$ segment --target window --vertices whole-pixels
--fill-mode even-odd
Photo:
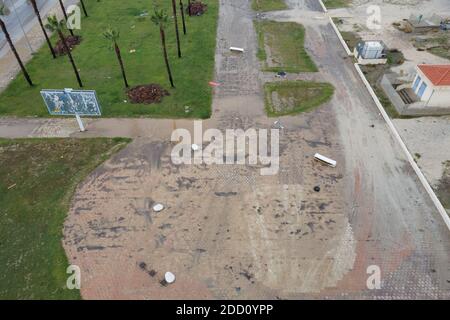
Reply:
[[[423,82],[418,92],[418,95],[421,99],[424,93],[427,88],[427,85]]]
[[[416,92],[416,90],[419,85],[421,81],[422,80],[420,76],[417,76],[417,77],[414,83],[413,87],[413,91]]]

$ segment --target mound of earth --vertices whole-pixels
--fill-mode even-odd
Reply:
[[[203,3],[200,1],[192,1],[189,6],[188,4],[187,10],[187,13],[191,16],[199,16],[204,14],[207,10],[207,5]]]
[[[70,35],[65,38],[67,45],[71,51],[78,45],[81,43],[82,37],[77,35],[73,36]],[[54,49],[56,54],[59,56],[66,55],[67,53],[64,45],[61,40],[59,40],[56,45]]]
[[[129,99],[132,103],[149,104],[156,103],[160,103],[164,96],[170,96],[169,92],[157,84],[150,84],[148,85],[141,85],[130,88],[127,92]]]

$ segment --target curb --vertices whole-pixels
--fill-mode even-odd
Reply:
[[[324,12],[327,13],[328,11],[328,10],[324,4],[322,0],[318,0]]]

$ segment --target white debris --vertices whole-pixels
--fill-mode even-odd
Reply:
[[[165,275],[165,281],[169,284],[171,284],[175,282],[175,276],[174,274],[170,272],[166,272]]]
[[[162,212],[160,211],[164,210],[164,206],[161,204],[156,204],[153,208],[154,211],[157,212]]]
[[[192,144],[192,149],[193,151],[197,151],[201,149],[200,148],[197,144]]]
[[[333,167],[333,168],[337,166],[337,162],[336,161],[322,155],[318,153],[316,153],[314,157],[317,160],[329,166]]]
[[[243,48],[235,47],[230,47],[230,51],[234,51],[244,53],[245,50]]]
[[[279,122],[281,121],[275,121],[274,124],[275,127],[282,130],[283,128],[284,130],[284,126]]]

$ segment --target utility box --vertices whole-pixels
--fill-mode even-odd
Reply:
[[[354,50],[354,54],[360,64],[383,64],[387,63],[386,47],[382,41],[359,41]]]

